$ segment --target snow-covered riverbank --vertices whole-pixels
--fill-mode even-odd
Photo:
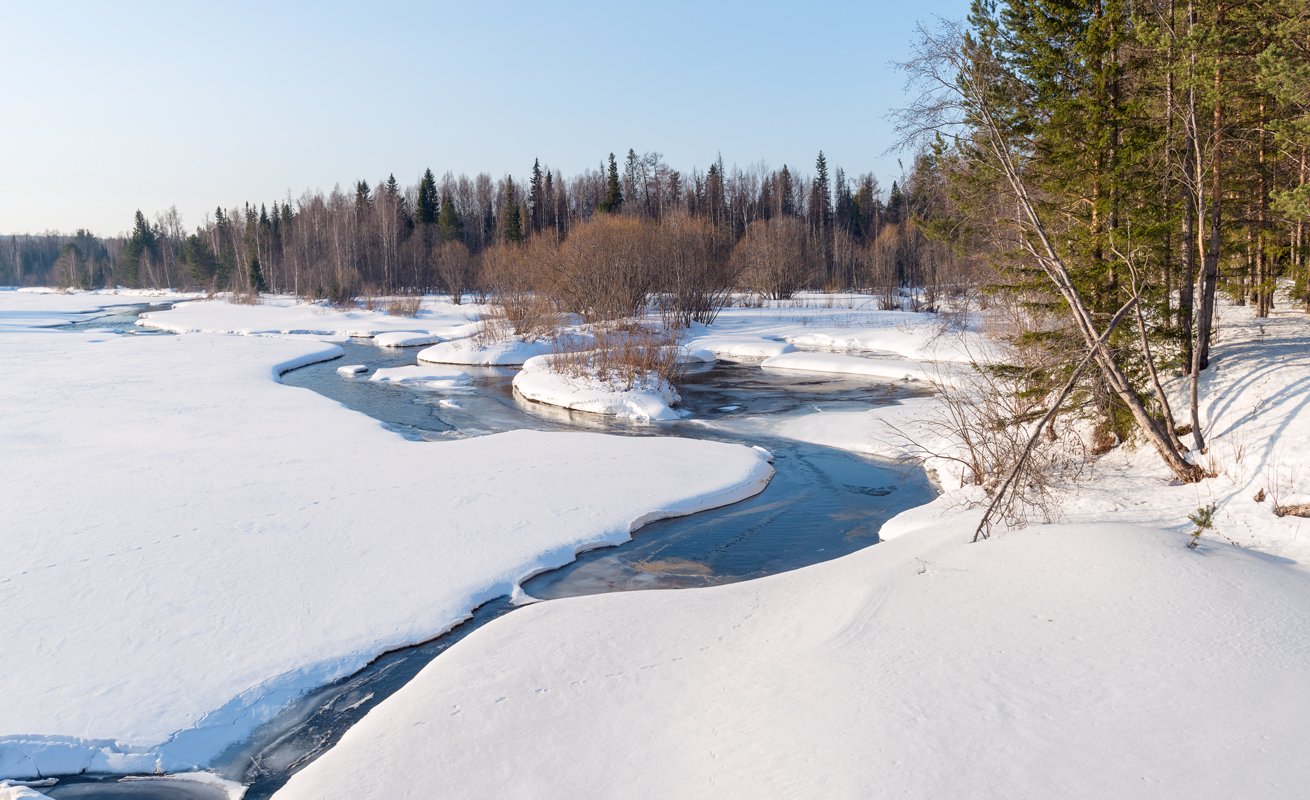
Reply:
[[[1273,505],[1310,501],[1309,335],[1298,313],[1255,322],[1245,309],[1227,309],[1202,401],[1215,477],[1196,486],[1174,485],[1149,451],[1121,447],[1094,464],[1088,481],[1062,498],[1060,520],[968,544],[977,513],[938,460],[947,495],[888,523],[880,546],[795,572],[713,589],[557,599],[517,611],[471,634],[371,712],[326,755],[288,782],[280,797],[360,796],[642,796],[1285,797],[1310,781],[1310,767],[1296,750],[1310,731],[1310,521],[1273,515]],[[430,635],[533,570],[568,560],[579,546],[623,539],[644,514],[697,508],[754,492],[769,468],[745,448],[678,440],[519,432],[454,443],[406,443],[365,418],[271,380],[279,365],[332,355],[332,346],[305,339],[197,335],[152,339],[20,330],[6,335],[0,363],[16,389],[3,395],[4,486],[18,486],[14,567],[0,579],[7,642],[1,697],[0,776],[81,769],[144,770],[185,767],[248,730],[284,697],[351,669],[382,648]],[[933,316],[871,311],[865,300],[847,298],[762,309],[732,309],[686,343],[753,360],[807,348],[791,363],[926,377],[986,350],[976,328],[943,332]],[[932,399],[918,398],[869,411],[725,418],[727,427],[894,456],[933,411]],[[1216,502],[1215,526],[1189,551],[1187,514]],[[425,367],[399,367],[378,380],[442,377]]]
[[[1273,514],[1272,500],[1305,497],[1310,466],[1310,340],[1304,318],[1294,313],[1257,323],[1242,309],[1229,309],[1203,396],[1216,477],[1195,486],[1174,485],[1149,451],[1125,449],[1099,461],[1087,483],[1065,499],[1065,519],[968,543],[978,511],[962,507],[956,491],[891,521],[883,545],[795,572],[711,589],[578,598],[532,606],[474,632],[351,730],[334,750],[292,779],[279,798],[318,798],[349,787],[353,796],[715,797],[782,796],[1286,798],[1310,783],[1310,762],[1300,753],[1310,722],[1310,522]],[[790,424],[791,434],[870,451],[895,450],[882,421],[906,422],[906,405]],[[1217,501],[1216,526],[1190,551],[1187,514]]]
[[[0,778],[72,772],[174,770],[205,763],[225,745],[241,738],[291,696],[354,670],[383,650],[433,636],[462,619],[477,603],[510,592],[522,577],[566,562],[581,548],[624,541],[641,522],[727,503],[758,493],[772,472],[763,456],[750,448],[689,440],[522,432],[444,443],[413,443],[313,393],[277,385],[274,375],[290,366],[337,355],[336,346],[302,339],[195,334],[165,338],[26,330],[16,323],[4,336],[0,359],[6,390],[0,394],[0,485],[5,486],[5,572],[0,578],[0,675]]]
[[[258,304],[236,304],[222,300],[199,300],[180,304],[175,308],[145,315],[139,323],[144,326],[179,333],[228,333],[246,335],[310,335],[318,337],[349,336],[373,338],[376,344],[388,347],[428,345],[450,339],[461,339],[474,335],[478,329],[477,321],[488,308],[474,304],[454,304],[437,297],[424,298],[414,316],[396,316],[386,312],[384,302],[377,310],[339,308],[320,302],[308,302],[289,296],[264,296]]]

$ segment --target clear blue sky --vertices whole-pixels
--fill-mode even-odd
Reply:
[[[658,150],[677,169],[705,168],[721,150],[726,163],[812,166],[819,149],[850,174],[873,170],[885,188],[900,174],[895,155],[883,154],[893,139],[886,111],[902,102],[903,77],[888,64],[905,56],[916,20],[964,15],[968,0],[760,2],[332,2],[60,2],[56,0],[0,0],[0,76],[0,233],[86,228],[105,236],[126,230],[137,207],[149,215],[175,204],[190,228],[218,204],[228,207],[394,174],[402,184],[415,183],[422,170],[527,175],[534,157],[566,174],[597,165],[609,152]]]

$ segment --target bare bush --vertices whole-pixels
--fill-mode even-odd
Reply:
[[[558,256],[550,265],[551,278],[547,289],[560,308],[580,313],[587,322],[619,320],[638,316],[645,311],[649,296],[656,284],[655,255],[656,223],[639,219],[601,214],[574,227],[558,249]]]
[[[653,254],[661,292],[659,305],[667,327],[684,328],[694,322],[709,324],[713,322],[730,297],[735,281],[730,259],[731,245],[724,233],[704,220],[680,213],[667,215],[655,230]]]
[[[740,285],[775,300],[786,299],[805,286],[817,271],[818,255],[812,245],[804,224],[799,218],[787,216],[755,221],[748,226],[744,237],[738,242],[731,255],[734,272],[739,276]]]
[[[542,276],[557,257],[555,243],[546,237],[535,237],[528,245],[500,244],[487,249],[481,255],[482,282],[491,287],[491,297],[500,308],[501,316],[483,319],[481,335],[487,340],[498,341],[513,336],[528,339],[552,338],[560,324],[560,315],[548,294],[537,290],[535,285],[544,282]]]
[[[393,316],[408,317],[416,317],[421,309],[421,297],[417,295],[403,295],[389,298],[385,307],[386,313]]]
[[[464,295],[473,286],[474,268],[473,259],[467,246],[460,241],[447,241],[435,247],[435,261],[437,274],[451,297],[453,304],[461,304]]]
[[[981,486],[991,499],[1006,489],[993,513],[1011,526],[1020,526],[1034,512],[1049,522],[1055,515],[1057,490],[1078,480],[1090,458],[1075,417],[1055,417],[1048,421],[1041,436],[1034,439],[1034,426],[1042,423],[1050,397],[1034,395],[1022,374],[991,371],[980,367],[968,379],[934,380],[934,392],[939,400],[934,415],[920,422],[918,433],[894,429],[909,447],[910,457],[940,459],[960,465],[961,483]],[[1017,465],[1018,473],[1005,485]]]
[[[552,368],[557,372],[577,378],[593,378],[623,389],[646,386],[672,385],[681,377],[682,367],[675,335],[666,329],[657,329],[642,325],[628,324],[595,329],[595,345],[584,344],[576,340],[559,340],[556,353],[551,360]]]

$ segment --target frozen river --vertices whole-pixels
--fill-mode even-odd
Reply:
[[[765,491],[740,503],[688,516],[659,521],[641,528],[629,544],[587,551],[572,563],[524,581],[522,602],[618,591],[706,586],[761,577],[836,558],[876,543],[882,522],[901,511],[927,502],[936,494],[919,469],[894,465],[835,449],[771,435],[777,423],[794,415],[870,409],[910,395],[909,384],[827,375],[767,372],[752,364],[693,368],[680,386],[686,419],[652,425],[622,423],[533,403],[515,396],[511,386],[513,370],[472,368],[473,385],[458,391],[433,391],[366,379],[375,369],[414,364],[414,350],[382,349],[360,340],[344,343],[344,358],[303,367],[282,376],[283,383],[323,394],[374,418],[398,434],[417,440],[471,437],[524,428],[552,431],[586,429],[631,436],[671,435],[761,446],[772,452],[777,473]],[[483,605],[468,621],[434,640],[385,654],[359,672],[302,697],[246,741],[227,750],[210,768],[223,777],[249,786],[247,798],[269,797],[294,773],[332,746],[348,728],[468,633],[515,608],[507,597]],[[214,787],[171,779],[146,782],[85,778],[67,779],[44,791],[56,798],[144,797],[205,799],[220,796]],[[131,313],[98,321],[104,326],[130,330]],[[341,364],[364,364],[369,372],[354,378],[336,373]]]

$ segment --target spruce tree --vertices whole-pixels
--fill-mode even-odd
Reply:
[[[543,177],[538,158],[534,160],[531,177],[528,202],[530,211],[530,225],[533,232],[538,232],[545,226],[545,210],[544,206],[546,201],[543,183]]]
[[[611,151],[608,158],[608,168],[606,190],[606,194],[596,209],[606,213],[617,213],[621,208],[624,201],[624,197],[622,192],[616,160],[614,155]]]
[[[818,246],[818,254],[822,263],[824,282],[831,286],[834,282],[831,237],[833,213],[827,161],[821,150],[816,158],[816,175],[812,186],[810,202],[811,229]]]
[[[252,257],[249,264],[248,275],[251,290],[258,294],[267,291],[267,288],[258,257]]]
[[[463,224],[455,206],[453,198],[448,190],[444,190],[442,196],[437,222],[438,239],[442,243],[461,240],[463,235]]]
[[[436,224],[438,213],[438,200],[436,184],[432,171],[429,167],[424,173],[419,183],[416,200],[415,215],[415,221],[418,226],[432,225]]]
[[[827,163],[824,154],[820,151],[816,160],[816,175],[812,186],[810,210],[814,229],[821,236],[826,236],[832,225],[832,202]]]
[[[524,237],[521,214],[516,191],[512,178],[506,177],[502,201],[503,235],[505,241],[517,243],[523,241]]]
[[[133,231],[120,254],[118,275],[124,285],[133,286],[137,284],[140,278],[141,263],[143,258],[154,258],[157,247],[157,237],[141,211],[135,211]]]
[[[905,211],[905,199],[898,182],[894,180],[889,192],[886,213],[887,222],[893,224],[897,224],[901,222]]]
[[[785,163],[777,176],[777,189],[775,193],[778,198],[778,214],[785,216],[797,215],[797,205],[795,197],[794,177]]]

